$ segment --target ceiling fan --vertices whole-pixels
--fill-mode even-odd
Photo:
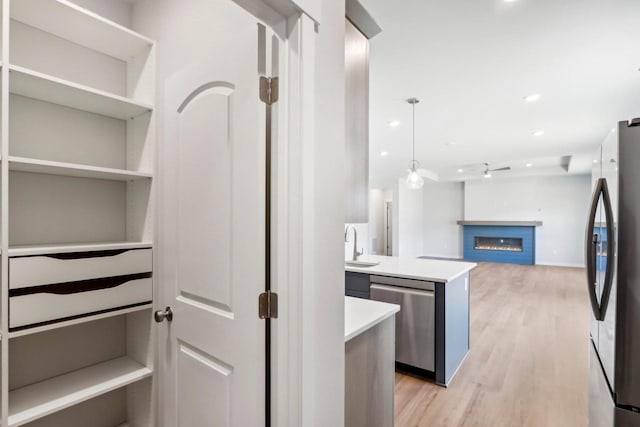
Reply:
[[[484,178],[491,178],[491,172],[500,171],[507,171],[511,170],[511,167],[509,166],[504,167],[500,168],[491,169],[489,168],[489,164],[485,162],[484,165],[485,166],[483,174]]]

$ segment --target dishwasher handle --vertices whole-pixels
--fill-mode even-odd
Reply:
[[[385,285],[372,283],[370,287],[371,291],[372,290],[376,289],[385,291],[392,292],[407,294],[423,296],[434,296],[434,291],[430,290],[424,290],[409,288]]]

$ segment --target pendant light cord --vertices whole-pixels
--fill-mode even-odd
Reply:
[[[415,110],[416,104],[420,101],[416,98],[411,98],[406,101],[412,105],[412,161],[410,164],[411,171],[416,169],[415,142]]]
[[[412,160],[412,165],[416,166],[415,165],[415,102],[413,102],[412,105],[412,138],[413,150],[412,155],[413,153]]]

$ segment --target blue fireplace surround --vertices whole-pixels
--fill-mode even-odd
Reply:
[[[486,222],[458,221],[464,228],[463,251],[465,261],[482,262],[507,263],[529,265],[535,265],[535,227],[542,223],[534,222],[505,222],[501,224],[497,222]]]

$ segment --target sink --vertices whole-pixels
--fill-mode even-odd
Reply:
[[[380,264],[379,263],[379,262],[356,261],[345,261],[345,265],[352,267],[364,267],[364,268],[368,267],[372,267]]]

